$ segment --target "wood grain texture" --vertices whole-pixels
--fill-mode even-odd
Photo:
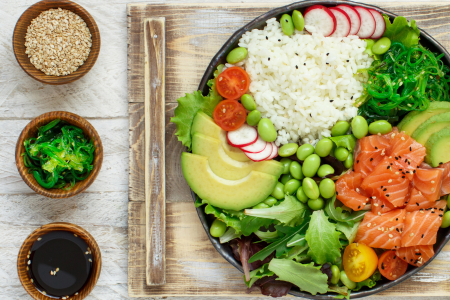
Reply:
[[[146,273],[147,285],[161,285],[166,283],[165,270],[165,228],[166,224],[165,215],[166,200],[165,185],[165,74],[165,18],[149,18],[144,21],[145,53],[145,100],[144,105],[145,127],[145,192],[146,214],[146,254],[147,258]]]
[[[99,55],[101,42],[99,30],[95,21],[91,15],[81,6],[69,0],[43,0],[29,7],[20,17],[15,26],[13,36],[13,44],[14,54],[21,68],[31,77],[43,83],[55,85],[70,83],[81,78],[88,73],[95,63]],[[47,75],[38,69],[33,65],[25,52],[25,37],[28,27],[31,23],[31,21],[44,11],[58,8],[67,9],[80,16],[86,23],[92,36],[92,46],[88,57],[84,63],[74,72],[68,75],[62,76],[55,76]]]
[[[151,4],[128,4],[128,95],[130,118],[130,155],[134,155],[130,164],[129,201],[129,220],[128,235],[129,241],[128,284],[129,297],[150,297],[181,296],[193,298],[218,296],[227,298],[256,297],[258,293],[246,294],[242,274],[226,262],[215,250],[207,238],[196,213],[188,187],[181,173],[180,155],[185,149],[174,135],[176,129],[175,125],[169,122],[177,105],[176,99],[185,93],[196,90],[206,67],[211,59],[231,34],[251,20],[272,8],[284,5],[283,3],[257,3]],[[167,201],[166,258],[166,285],[151,287],[146,285],[145,217],[144,195],[139,188],[143,186],[145,181],[141,174],[132,172],[144,163],[143,142],[139,139],[144,97],[144,70],[142,66],[144,49],[142,19],[150,17],[166,17],[166,162]],[[415,296],[424,299],[437,296],[450,297],[449,273],[450,262],[449,258],[450,246],[446,246],[441,253],[424,271],[417,274],[405,282],[374,297],[376,300],[396,297]],[[419,2],[407,3],[387,2],[372,3],[393,12],[416,20],[420,27],[432,35],[446,47],[450,47],[450,25],[448,18],[450,7],[449,2]]]
[[[90,277],[86,283],[77,295],[71,295],[70,299],[77,300],[85,299],[93,289],[99,278],[102,266],[102,261],[100,249],[97,243],[90,233],[81,227],[70,223],[56,222],[57,223],[52,223],[42,226],[31,233],[25,240],[20,249],[17,260],[17,266],[20,282],[28,293],[36,300],[52,300],[55,298],[44,295],[38,290],[35,287],[31,281],[27,271],[28,267],[27,263],[31,248],[38,238],[47,233],[55,231],[68,231],[74,233],[86,242],[92,252],[93,264]]]
[[[75,114],[67,112],[56,111],[54,112],[50,112],[39,116],[34,119],[24,128],[17,141],[15,155],[16,165],[20,175],[26,184],[37,193],[50,198],[69,198],[82,192],[88,188],[95,180],[101,169],[103,160],[103,146],[99,135],[93,126],[85,119]],[[28,168],[25,165],[22,155],[25,151],[24,141],[32,137],[34,138],[37,136],[39,128],[49,123],[55,119],[59,119],[77,127],[83,130],[83,132],[88,139],[93,141],[95,148],[93,164],[93,169],[87,178],[81,181],[77,181],[73,187],[67,190],[59,189],[47,189],[41,186],[36,180],[32,174],[28,172]]]

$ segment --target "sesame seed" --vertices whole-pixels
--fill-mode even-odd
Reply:
[[[349,60],[346,61],[349,62]]]
[[[282,41],[280,40],[282,39],[278,39],[278,42]]]
[[[297,68],[295,69],[298,69],[298,65],[294,66]]]
[[[380,132],[376,135],[381,136],[381,133]]]
[[[268,40],[268,36],[266,36],[266,40]]]
[[[32,279],[29,280],[33,283],[35,281]]]
[[[381,215],[381,212],[378,212],[378,215]]]
[[[384,195],[387,197],[389,197],[389,194]]]
[[[373,196],[372,199],[376,199],[376,196]]]
[[[432,189],[431,187],[431,191],[434,192],[435,190],[434,186]]]
[[[425,237],[424,236],[424,234],[422,234],[421,238]]]
[[[328,53],[325,55],[328,56],[330,54]]]
[[[400,137],[402,138],[400,139],[404,141],[406,139],[404,137]]]
[[[372,204],[376,207],[378,207],[380,205],[377,203]]]
[[[443,214],[439,214],[439,217],[443,217]]]
[[[27,264],[30,265],[31,264],[31,260],[28,260]]]
[[[306,63],[304,63],[304,66],[306,66]]]
[[[370,227],[371,224],[370,221],[367,225],[367,227]]]
[[[92,259],[89,258],[88,260],[90,261],[88,262],[92,262]]]
[[[36,240],[39,241],[43,239],[40,237]]]
[[[387,188],[384,188],[383,191],[387,191]]]
[[[359,160],[357,160],[357,163],[359,163]]]
[[[411,145],[409,148],[411,152],[412,150]]]
[[[362,206],[358,206],[358,209],[362,208],[360,207]]]
[[[421,208],[420,213],[424,213],[424,212]]]
[[[389,178],[388,183],[391,183],[392,181],[392,179],[390,179]]]
[[[373,161],[373,158],[370,158],[370,161]]]
[[[384,203],[381,207],[382,208],[386,207],[385,206]]]
[[[393,235],[391,234],[388,235],[390,236],[388,237],[393,238]]]
[[[78,237],[78,235],[76,234],[73,235],[76,237]]]
[[[410,237],[414,236],[414,233],[412,233],[411,232]]]
[[[268,61],[270,61],[270,57],[268,57]]]

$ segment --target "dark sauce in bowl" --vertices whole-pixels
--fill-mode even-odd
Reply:
[[[29,275],[33,284],[42,294],[59,299],[65,299],[78,293],[88,281],[91,274],[93,263],[92,253],[91,250],[85,241],[72,232],[59,230],[42,235],[32,246],[29,255],[27,263]]]

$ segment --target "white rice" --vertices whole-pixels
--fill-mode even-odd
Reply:
[[[351,36],[344,38],[324,37],[315,33],[311,34],[297,31],[290,37],[283,34],[279,22],[274,18],[267,21],[267,26],[262,30],[255,29],[244,34],[239,41],[239,46],[248,48],[248,56],[243,62],[239,63],[249,74],[251,81],[249,92],[254,98],[263,117],[270,118],[278,132],[276,143],[278,145],[299,141],[314,144],[322,137],[329,137],[331,127],[339,120],[349,120],[357,115],[357,109],[353,105],[354,101],[362,94],[364,78],[354,76],[358,69],[369,67],[373,61],[365,52],[366,42],[355,36]]]

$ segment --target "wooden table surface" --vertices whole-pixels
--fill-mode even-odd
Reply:
[[[102,47],[97,63],[85,77],[73,83],[60,86],[48,86],[33,80],[21,70],[14,57],[12,50],[12,34],[14,26],[23,11],[37,1],[31,0],[1,0],[0,7],[0,216],[0,299],[30,299],[20,284],[16,269],[16,257],[22,242],[37,227],[51,222],[64,221],[77,224],[88,230],[98,242],[103,255],[103,269],[97,285],[87,299],[129,299],[127,288],[127,259],[128,255],[127,232],[129,156],[127,82],[127,28],[126,1],[114,0],[82,0],[76,1],[89,11],[98,24],[102,39]],[[102,137],[105,155],[102,169],[96,181],[86,192],[69,199],[49,199],[35,194],[20,178],[14,163],[14,148],[20,132],[31,119],[45,112],[54,110],[65,110],[81,115],[90,121]],[[412,279],[419,284],[430,282],[445,282],[446,290],[450,288],[450,274],[447,269],[437,275],[426,270]],[[435,267],[450,265],[450,245],[435,260]],[[449,46],[450,32],[440,31],[433,35]],[[223,280],[214,276],[214,270],[210,270],[204,287],[213,286],[215,280]],[[436,19],[436,24],[449,24],[449,16]],[[207,0],[194,1],[171,0],[166,3],[211,2]],[[436,299],[443,297],[399,297],[399,299]],[[202,74],[196,74],[195,78],[186,79],[193,87]],[[172,102],[186,91],[178,90],[168,102]],[[269,4],[286,2],[277,0],[258,0]],[[223,3],[240,3],[244,1],[214,0]],[[450,4],[448,0],[441,1],[435,5]],[[383,6],[384,1],[370,1]],[[429,295],[437,295],[436,291],[430,291]],[[434,25],[430,25],[426,30],[433,30]],[[371,297],[378,300],[386,297]],[[132,1],[137,2],[153,2],[149,1]],[[236,297],[227,299],[241,299]],[[397,2],[410,2],[403,0]]]

